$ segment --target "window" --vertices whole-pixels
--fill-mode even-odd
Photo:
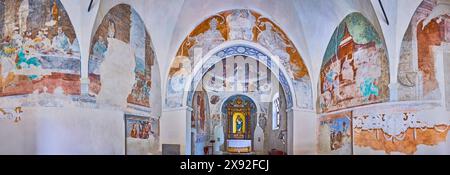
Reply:
[[[278,130],[280,127],[280,119],[281,121],[280,112],[280,100],[279,95],[278,93],[274,95],[272,106],[272,129],[274,130]]]

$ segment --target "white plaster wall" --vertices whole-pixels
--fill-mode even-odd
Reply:
[[[305,155],[305,154],[309,155],[317,153],[317,136],[316,134],[318,130],[317,127],[318,126],[317,121],[317,115],[312,111],[293,110],[293,116],[291,120],[288,119],[288,122],[292,121],[293,137],[292,149],[292,154],[297,155]]]
[[[36,124],[36,120],[33,118],[27,119],[29,118],[22,117],[22,122],[16,123],[12,120],[0,120],[0,138],[1,142],[0,147],[0,155],[10,155],[31,154],[35,154],[36,150],[36,136],[35,132]],[[24,111],[24,115],[29,114],[28,112]]]
[[[91,109],[75,107],[68,107],[64,108],[23,108],[22,121],[18,123],[8,120],[0,120],[0,138],[2,141],[0,148],[0,154],[70,154],[124,154],[125,146],[124,114],[120,111]]]
[[[186,108],[182,108],[174,110],[168,111],[163,111],[163,116],[160,120],[160,141],[161,145],[164,144],[180,144],[180,152],[182,155],[186,154],[190,154],[191,152],[190,144],[186,144],[191,142],[191,134],[187,127],[191,127],[190,118],[190,114],[187,118],[187,112]],[[162,150],[162,145],[161,148]]]

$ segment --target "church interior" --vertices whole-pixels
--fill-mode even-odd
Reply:
[[[450,154],[450,0],[231,0],[227,1],[203,0],[0,0],[0,154],[6,155],[205,155],[391,155]]]

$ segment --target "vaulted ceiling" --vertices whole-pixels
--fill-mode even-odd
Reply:
[[[251,9],[269,18],[280,26],[292,41],[301,54],[312,78],[313,89],[316,89],[321,64],[326,48],[334,30],[347,15],[353,12],[360,12],[372,23],[377,31],[385,40],[390,64],[391,80],[396,81],[396,75],[400,46],[403,35],[416,8],[422,0],[381,0],[390,23],[387,25],[378,0],[254,0],[229,0],[225,1],[183,0],[93,0],[92,10],[88,13],[89,0],[74,1],[70,0],[62,0],[74,24],[76,32],[79,36],[82,49],[88,50],[91,37],[98,26],[95,22],[95,18],[101,18],[114,6],[121,3],[130,4],[141,16],[152,39],[161,72],[162,87],[165,85],[170,65],[175,56],[177,51],[184,39],[197,25],[210,16],[222,11],[233,9]],[[86,55],[86,51],[82,51],[82,55]]]

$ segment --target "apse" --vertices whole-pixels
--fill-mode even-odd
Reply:
[[[217,62],[209,68],[205,72],[198,83],[193,94],[192,101],[187,102],[192,105],[191,122],[191,129],[192,137],[191,154],[197,155],[212,154],[286,154],[287,150],[287,117],[286,113],[287,101],[284,95],[283,88],[272,70],[259,61],[249,56],[243,55],[236,55],[234,56],[229,56]]]
[[[155,54],[150,36],[146,29],[145,25],[138,13],[129,5],[125,4],[119,4],[110,9],[105,16],[97,18],[98,28],[93,36],[90,49],[89,66],[89,98],[92,98],[100,108],[109,108],[123,110],[125,114],[126,151],[125,154],[156,154],[159,150],[159,119],[161,115],[160,94],[160,83],[159,70]]]

